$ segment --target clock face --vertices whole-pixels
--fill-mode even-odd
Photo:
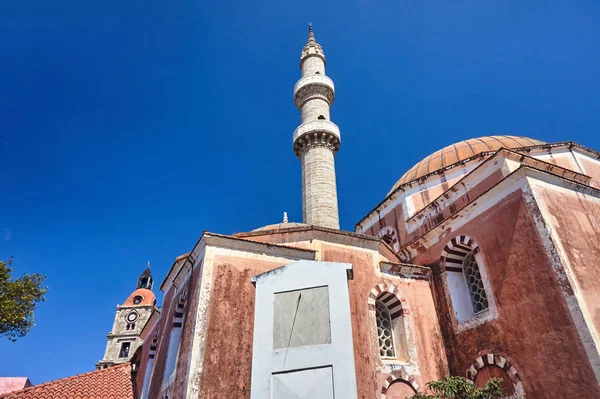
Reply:
[[[131,313],[129,313],[126,318],[128,322],[132,322],[136,321],[138,317],[137,313],[133,312]]]
[[[379,237],[384,238],[384,240],[390,244],[394,250],[394,251],[398,252],[400,249],[397,232],[395,228],[390,226],[385,226],[387,227],[382,228],[379,233]]]

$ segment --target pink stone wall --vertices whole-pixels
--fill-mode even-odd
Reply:
[[[252,353],[255,289],[251,282],[252,276],[283,266],[283,264],[233,256],[216,255],[213,268],[213,278],[209,308],[204,357],[202,361],[202,373],[198,382],[200,389],[198,398],[226,397],[249,398],[251,387]],[[379,265],[373,256],[362,250],[357,250],[350,246],[343,249],[336,246],[313,242],[313,245],[321,245],[322,261],[351,262],[354,268],[354,279],[349,282],[358,389],[360,398],[371,398],[379,396],[390,374],[377,371],[381,364],[375,343],[374,325],[371,321],[367,301],[370,292],[378,283],[392,283],[398,286],[407,303],[406,311],[413,319],[420,375],[415,376],[415,383],[422,387],[427,381],[447,375],[447,367],[429,280],[417,280],[401,281],[397,278],[383,278],[378,275]],[[276,237],[279,242],[287,235],[283,234]],[[377,247],[377,243],[368,242],[370,246]],[[288,238],[298,237],[291,233]]]
[[[177,361],[175,380],[170,389],[170,398],[184,397],[183,389],[185,389],[186,379],[187,375],[189,347],[191,346],[193,322],[193,316],[197,301],[196,295],[198,280],[200,274],[201,266],[194,268],[191,279],[174,295],[174,290],[171,288],[165,295],[162,309],[161,318],[159,322],[159,341],[156,353],[154,368],[149,395],[150,398],[159,398],[166,365],[165,365],[170,334],[173,327],[173,319],[175,311],[175,306],[180,294],[184,288],[187,290],[187,299],[184,311],[185,316],[182,328],[183,328],[179,351],[180,355]]]
[[[27,377],[0,377],[0,394],[7,393],[23,389],[32,385]]]
[[[284,265],[283,264],[253,260],[239,257],[216,255],[213,268],[213,283],[209,308],[204,357],[202,363],[203,370],[199,382],[200,387],[199,398],[249,398],[251,388],[252,354],[254,319],[255,288],[250,280],[253,276]]]
[[[382,365],[375,342],[375,328],[369,315],[367,300],[372,289],[380,283],[396,285],[406,300],[405,312],[412,314],[415,333],[417,356],[420,373],[414,380],[421,388],[429,381],[438,379],[447,374],[445,352],[429,281],[412,279],[401,281],[396,278],[387,278],[376,272],[380,267],[373,256],[361,251],[324,245],[322,249],[322,260],[326,261],[352,263],[355,277],[349,283],[355,356],[355,363],[359,398],[368,398],[379,397],[386,380],[391,374],[377,371]]]
[[[600,398],[600,391],[575,325],[568,309],[563,292],[533,219],[541,215],[535,207],[529,208],[520,191],[510,195],[491,209],[478,216],[459,229],[450,233],[436,245],[423,250],[412,262],[431,265],[435,268],[436,296],[451,374],[465,376],[466,370],[476,358],[485,353],[491,353],[503,356],[517,369],[528,398]],[[443,287],[437,266],[444,246],[449,240],[458,235],[467,235],[477,242],[491,283],[492,291],[498,307],[498,318],[456,335],[449,315],[453,312],[446,301]]]
[[[575,288],[584,301],[592,322],[597,334],[600,333],[600,275],[598,267],[600,256],[600,200],[571,193],[562,192],[555,189],[543,187],[536,188],[549,212],[547,223],[551,224],[560,242],[562,249],[561,254],[568,263],[570,272],[575,281]]]

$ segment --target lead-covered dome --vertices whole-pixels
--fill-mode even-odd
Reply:
[[[459,162],[485,152],[494,152],[501,148],[514,149],[545,144],[545,142],[538,140],[520,136],[513,136],[500,135],[496,136],[488,136],[477,138],[473,138],[455,143],[435,152],[422,160],[406,172],[396,183],[390,191],[390,193],[402,185]]]
[[[282,222],[284,223],[280,223],[268,225],[252,230],[252,232],[269,231],[278,230],[289,229],[293,228],[309,226],[309,225],[304,223],[290,222]]]

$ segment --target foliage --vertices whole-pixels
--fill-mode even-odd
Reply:
[[[417,393],[409,399],[497,399],[502,397],[502,390],[500,386],[502,380],[498,378],[493,378],[487,381],[484,387],[478,388],[466,379],[462,377],[458,377],[450,376],[438,381],[429,382],[427,385],[429,389],[433,394],[429,395],[421,394]]]
[[[11,274],[15,269],[11,267],[12,263],[12,258],[5,262],[0,261],[0,337],[5,336],[10,340],[14,342],[19,338],[25,336],[34,325],[34,311],[37,303],[46,300],[44,296],[48,287],[42,287],[45,277],[38,273],[30,275],[28,274],[14,280]]]

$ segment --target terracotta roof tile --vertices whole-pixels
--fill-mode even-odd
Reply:
[[[123,306],[137,306],[135,305],[142,306],[153,305],[156,301],[155,294],[151,290],[144,288],[139,288],[133,292],[123,304]],[[134,303],[134,298],[138,296],[142,297],[141,303]]]
[[[85,399],[102,399],[106,398],[123,399],[135,399],[132,381],[130,362],[123,364],[109,367],[104,369],[53,381],[6,394],[0,395],[0,399],[66,399],[70,398]]]
[[[493,152],[503,147],[509,149],[514,149],[518,148],[545,144],[543,141],[517,136],[485,136],[487,137],[476,138],[463,141],[453,144],[435,152],[422,160],[406,172],[396,183],[393,187],[390,193],[400,186],[404,184],[456,163],[467,159],[483,152]]]

